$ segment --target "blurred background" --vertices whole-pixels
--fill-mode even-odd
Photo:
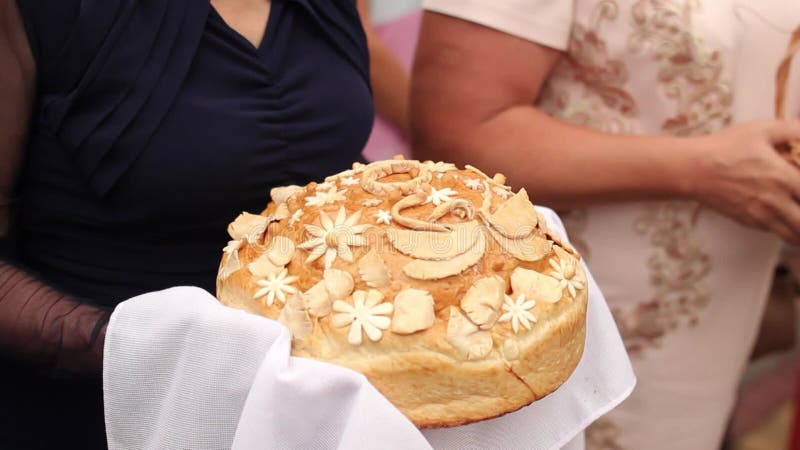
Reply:
[[[738,402],[731,419],[725,450],[773,450],[787,448],[800,448],[800,443],[796,437],[793,443],[791,438],[797,431],[797,401],[796,388],[800,366],[800,352],[798,346],[800,329],[800,249],[787,246],[781,264],[776,271],[772,290],[761,326],[759,336],[740,387]]]

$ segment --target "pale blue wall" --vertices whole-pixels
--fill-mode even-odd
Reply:
[[[370,0],[370,13],[373,23],[378,24],[401,17],[421,7],[421,0]]]

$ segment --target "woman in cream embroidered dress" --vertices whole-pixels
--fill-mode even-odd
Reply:
[[[631,398],[593,425],[587,434],[588,449],[714,449],[720,445],[738,382],[755,337],[781,243],[779,237],[741,225],[688,196],[678,197],[656,192],[652,201],[589,201],[563,215],[573,243],[582,251],[613,311],[640,380]],[[428,0],[425,5],[432,29],[439,13],[479,24],[563,52],[538,91],[537,109],[566,122],[611,134],[696,137],[711,134],[737,123],[773,117],[774,71],[787,44],[790,30],[800,24],[800,8],[790,0],[767,0],[739,5],[729,0],[602,0],[550,1],[518,0],[457,2],[453,0]],[[427,60],[417,62],[412,112],[443,113],[417,94],[425,90],[429,67]],[[448,145],[448,138],[438,139],[424,114],[417,119],[418,143],[437,157]],[[502,151],[493,150],[494,166],[472,149],[451,160],[472,159],[493,169],[506,169]],[[426,56],[426,28],[424,20],[418,55]],[[575,176],[594,176],[593,168],[582,168]],[[494,38],[469,43],[479,49]],[[457,53],[441,40],[433,46]],[[511,182],[526,183],[522,176],[511,174]],[[796,118],[800,101],[788,106]],[[492,111],[493,120],[509,114]],[[569,158],[572,150],[564,148],[563,158]],[[540,200],[532,186],[532,200]]]

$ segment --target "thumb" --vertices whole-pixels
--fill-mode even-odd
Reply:
[[[785,143],[791,141],[800,140],[800,120],[796,119],[776,121],[767,129],[768,140],[773,144]]]

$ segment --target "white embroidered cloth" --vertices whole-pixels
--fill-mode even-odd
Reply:
[[[110,449],[371,449],[476,449],[480,448],[533,449],[583,448],[582,431],[593,420],[624,400],[632,390],[636,380],[605,300],[588,272],[590,290],[585,353],[574,373],[555,393],[518,411],[495,419],[464,426],[420,432],[359,373],[336,365],[290,356],[290,331],[275,321],[222,306],[210,295],[199,288],[179,287],[142,295],[121,303],[113,314],[107,331],[103,377],[107,434]],[[552,211],[541,208],[552,230],[564,230],[560,221]]]

